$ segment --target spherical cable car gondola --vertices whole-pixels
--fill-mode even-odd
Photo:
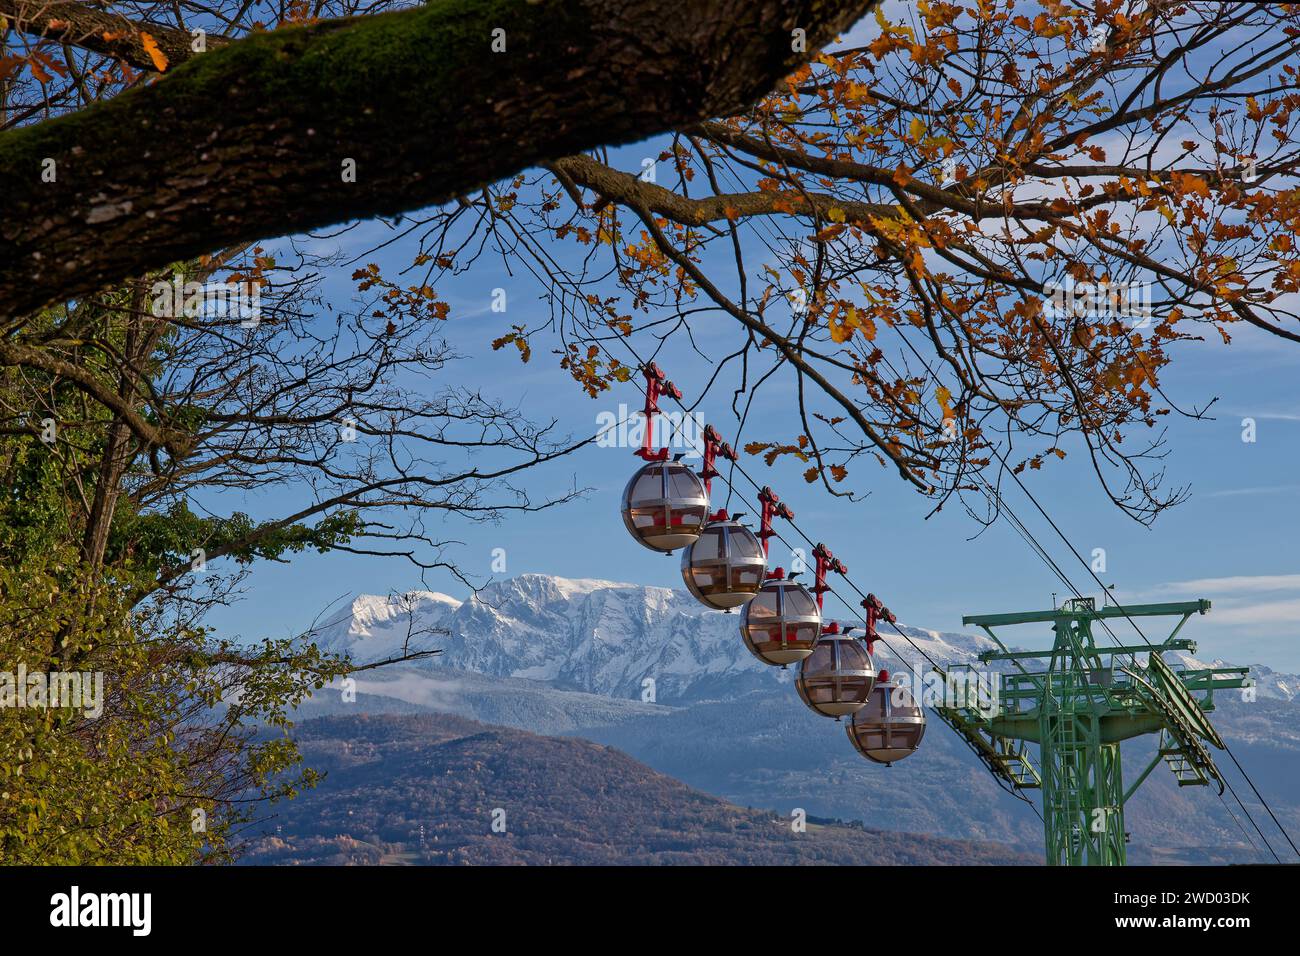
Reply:
[[[757,535],[735,518],[728,517],[726,510],[719,510],[701,530],[698,539],[683,551],[681,566],[684,581],[690,593],[703,603],[716,609],[729,610],[749,601],[761,588],[766,569],[766,561]]]
[[[783,569],[777,568],[768,577],[759,591],[745,606],[740,630],[747,647],[757,658],[767,664],[783,667],[809,657],[822,631],[820,611],[811,592],[791,577],[786,579]]]
[[[628,531],[645,547],[663,553],[670,553],[695,541],[708,518],[709,500],[703,481],[688,467],[675,460],[651,460],[634,474],[623,492],[622,515]]]
[[[854,747],[867,759],[887,766],[914,753],[919,747],[925,732],[926,719],[923,711],[906,688],[891,679],[887,671],[882,671],[866,705],[856,712],[846,727],[847,734]]]
[[[850,635],[851,628],[841,633],[836,622],[831,622],[824,629],[811,654],[801,661],[796,686],[799,696],[807,706],[819,714],[838,720],[859,710],[867,703],[875,682],[875,668],[866,644]]]

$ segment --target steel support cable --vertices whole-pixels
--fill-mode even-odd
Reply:
[[[1021,490],[1090,575],[1106,595],[1109,591],[1093,569],[1021,480],[999,449],[990,444],[990,448]],[[1300,857],[1300,851],[1225,740],[1224,749],[1294,852]],[[1023,534],[1029,534],[1035,548],[1050,565],[1058,576],[1077,597],[1083,596],[1047,552],[1025,528]],[[1224,783],[1277,862],[1282,862],[1230,782],[1224,779]],[[1155,652],[1155,647],[1123,605],[1112,596],[1116,606],[1151,650]],[[998,491],[981,475],[976,475],[978,479],[995,494],[1017,526],[1025,527]],[[1123,645],[1104,619],[1098,617],[1098,621],[1117,647]],[[924,361],[911,343],[903,337],[904,341],[920,361]],[[898,372],[886,356],[885,362],[897,377]],[[1133,664],[1137,666],[1136,653],[1130,653]]]
[[[1029,807],[1041,822],[1043,817],[1032,800],[997,776],[992,776],[1001,789]],[[877,638],[905,668],[920,681],[921,676],[910,662],[886,639],[877,634]],[[938,669],[939,665],[908,635],[894,622],[889,622],[903,639],[934,668]],[[862,619],[865,626],[865,617],[842,595],[828,584],[826,589],[853,614]],[[756,490],[761,490],[761,486],[733,460],[732,466],[744,476]],[[791,521],[789,522],[810,547],[815,547],[814,541]],[[795,547],[778,532],[772,529],[774,536],[793,552]],[[865,600],[866,596],[846,575],[841,575],[851,588]],[[734,483],[719,473],[718,477],[727,486],[729,494],[734,491]],[[615,358],[598,340],[596,343],[610,360]],[[625,343],[638,362],[645,365],[630,344]],[[674,399],[684,411],[688,411],[680,400]],[[674,426],[674,433],[680,430],[680,426]]]
[[[1082,598],[1081,593],[1050,555],[1020,520],[1000,493],[981,475],[976,476],[994,497],[995,501],[1012,519],[1013,526],[1030,547],[1047,563],[1053,572],[1076,597]],[[1103,594],[1107,593],[1107,589],[1089,565],[1060,530],[1056,524],[1023,484],[1016,473],[1011,470],[1005,458],[997,448],[990,446],[1004,466],[1012,475],[1017,484],[1066,544],[1074,555],[1085,567],[1103,590]],[[1290,836],[1277,818],[1275,814],[1225,741],[1225,750],[1256,796],[1294,851],[1300,856],[1300,851],[1296,847]],[[1278,857],[1246,807],[1229,782],[1225,780],[1226,784],[1243,811],[1270,850],[1276,860]],[[1117,600],[1116,605],[1134,627],[1146,644],[1154,650],[1154,647],[1141,629]],[[895,630],[916,650],[924,656],[934,666],[938,666],[894,623]],[[738,470],[756,489],[761,487],[739,465],[737,461],[731,461],[732,471]],[[635,349],[623,336],[619,338],[640,365],[645,364]],[[1117,646],[1123,646],[1104,619],[1098,618],[1103,628]],[[924,366],[924,361],[916,351],[911,342],[904,337],[900,336]],[[866,595],[844,575],[850,587],[864,599]],[[911,670],[911,666],[885,641],[887,647]],[[813,540],[795,526],[795,530],[812,546]],[[597,339],[597,343],[610,359],[615,358]],[[724,478],[729,494],[734,491],[734,484]],[[847,607],[852,607],[841,596],[832,590],[833,594]],[[899,374],[886,357],[885,362],[897,377]],[[690,412],[681,401],[674,399],[684,411]],[[1137,666],[1136,654],[1130,653],[1133,664]],[[789,543],[778,535],[778,539],[789,547]],[[790,240],[782,234],[786,241]],[[769,236],[773,237],[769,229]]]

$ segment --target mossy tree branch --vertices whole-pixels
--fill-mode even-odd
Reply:
[[[623,143],[741,110],[875,4],[873,0],[647,0],[436,0],[419,9],[252,34],[184,63],[157,81],[80,112],[0,134],[0,317],[14,317],[221,246],[434,205],[540,162],[600,145]],[[493,41],[504,30],[505,52],[493,52]],[[791,41],[793,30],[803,30],[807,48]],[[355,163],[355,182],[343,181],[349,163]]]

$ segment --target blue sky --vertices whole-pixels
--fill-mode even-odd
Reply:
[[[1210,598],[1216,607],[1209,616],[1192,620],[1182,634],[1199,642],[1201,655],[1300,673],[1300,510],[1295,506],[1300,487],[1300,347],[1254,330],[1238,329],[1232,346],[1211,342],[1182,344],[1164,378],[1167,392],[1184,408],[1217,399],[1211,421],[1169,420],[1167,467],[1170,483],[1191,485],[1192,497],[1145,529],[1110,504],[1079,455],[1024,476],[1026,484],[1085,558],[1105,548],[1104,580],[1124,602]],[[1041,609],[1065,588],[1004,521],[984,532],[956,505],[925,521],[930,505],[886,469],[855,471],[855,487],[871,495],[851,505],[804,483],[794,462],[769,469],[752,459],[745,469],[770,485],[795,509],[798,525],[844,559],[857,586],[878,593],[906,623],[945,630],[959,630],[962,614]],[[527,476],[526,485],[539,497],[577,482],[594,490],[582,501],[494,526],[449,522],[445,536],[464,542],[449,555],[482,581],[490,576],[493,550],[505,548],[507,577],[530,571],[680,587],[679,561],[642,549],[627,536],[618,514],[620,492],[638,462],[627,448],[590,448]],[[525,366],[513,350],[491,351],[490,342],[514,326],[546,315],[539,291],[485,258],[481,266],[436,290],[454,306],[444,332],[466,358],[437,383],[475,386],[505,402],[523,404],[535,418],[557,418],[573,436],[594,434],[600,414],[640,406],[640,393],[630,384],[592,401],[541,348]],[[421,575],[402,560],[312,554],[257,568],[248,580],[245,599],[212,618],[224,635],[281,636],[307,627],[323,607],[341,597],[428,587],[464,597],[465,588],[448,574]],[[1009,487],[1008,502],[1085,595],[1100,589],[1016,487]],[[742,439],[789,437],[798,430],[789,412],[789,382],[765,387]],[[703,359],[680,352],[667,352],[660,362],[691,401],[710,371]],[[727,387],[720,384],[701,411],[735,444]],[[735,326],[715,317],[696,330],[706,350],[734,343]],[[344,249],[363,251],[387,230],[373,222],[344,235]],[[411,247],[396,245],[373,259],[394,272],[411,261]],[[632,172],[654,146],[633,146],[615,152],[615,162]],[[283,495],[242,505],[253,514],[270,513],[295,492],[287,488]],[[742,479],[730,508],[756,515],[752,493]],[[345,269],[327,287],[339,303],[352,296]],[[511,293],[506,314],[489,311],[491,291],[501,286]],[[1256,442],[1242,442],[1242,419],[1256,420]]]
[[[1168,470],[1172,482],[1192,485],[1192,498],[1144,529],[1112,506],[1078,456],[1023,477],[1031,491],[1085,557],[1104,547],[1107,571],[1101,576],[1124,601],[1211,598],[1216,610],[1183,631],[1200,642],[1202,654],[1300,672],[1300,522],[1295,504],[1300,443],[1300,347],[1244,329],[1229,348],[1213,342],[1185,345],[1166,378],[1169,393],[1184,406],[1219,398],[1213,421],[1170,421]],[[752,459],[745,470],[771,484],[794,509],[799,526],[844,559],[857,586],[877,592],[908,624],[958,630],[962,614],[1043,608],[1064,588],[1004,521],[984,532],[957,506],[925,520],[930,505],[887,470],[858,469],[856,487],[871,491],[863,501],[848,504],[804,483],[794,462],[769,469]],[[628,448],[588,448],[551,466],[528,473],[527,486],[537,496],[561,491],[574,480],[593,489],[585,499],[554,510],[515,517],[497,526],[449,521],[446,536],[464,542],[451,553],[469,574],[486,579],[496,547],[506,549],[506,576],[535,572],[679,587],[678,561],[651,553],[629,539],[618,516],[619,495],[638,461]],[[542,303],[531,294],[513,292],[505,315],[487,308],[492,289],[511,280],[485,260],[485,267],[438,291],[453,303],[445,334],[468,357],[438,383],[477,386],[503,401],[524,405],[535,418],[557,418],[573,436],[595,434],[600,415],[640,407],[641,395],[630,383],[593,401],[541,350],[524,366],[513,350],[492,351],[489,343],[514,323],[542,317]],[[214,619],[224,633],[276,637],[307,626],[325,604],[346,595],[428,587],[462,597],[466,589],[447,574],[420,575],[402,560],[311,554],[254,570],[243,600]],[[1087,573],[1016,488],[1005,492],[1012,507],[1085,595],[1099,591]],[[792,433],[787,389],[764,389],[743,439]],[[667,371],[691,399],[707,375],[704,361],[679,355],[662,359]],[[735,436],[724,387],[701,410],[731,440]],[[739,479],[731,510],[757,514],[749,485]],[[721,345],[733,332],[719,321],[701,340]],[[350,236],[349,243],[363,248],[381,227],[368,226]],[[1242,418],[1256,419],[1256,442],[1242,442]],[[254,515],[276,505],[273,499],[245,504]],[[349,296],[347,283],[338,283],[337,297]],[[385,264],[400,265],[397,252]]]

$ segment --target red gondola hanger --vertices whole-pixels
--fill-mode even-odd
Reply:
[[[842,575],[847,574],[847,567],[832,554],[823,543],[818,543],[814,548],[813,554],[815,561],[815,568],[816,582],[812,590],[816,597],[819,609],[823,607],[823,594],[832,589],[826,583],[826,575],[828,571],[835,571]]]
[[[874,655],[874,644],[878,637],[876,626],[879,621],[883,620],[892,624],[896,624],[896,617],[890,610],[881,603],[874,593],[869,593],[866,599],[862,600],[861,605],[864,609],[864,618],[866,634],[865,638],[868,648]],[[887,680],[887,672],[885,676],[880,679]]]
[[[682,399],[682,392],[666,378],[655,362],[649,362],[641,369],[646,381],[644,414],[645,418],[642,447],[633,453],[648,462],[667,460],[669,453],[668,447],[654,450],[654,418],[660,411],[657,401],[662,394],[678,400]]]
[[[772,520],[776,515],[793,522],[795,515],[768,486],[763,486],[758,495],[761,510],[760,515],[760,530],[757,534],[763,546],[764,555],[769,556],[769,538],[776,534],[772,527]]]
[[[705,485],[706,490],[711,495],[711,480],[721,474],[714,467],[717,456],[734,462],[738,457],[730,445],[723,441],[712,425],[706,425],[704,431],[703,467],[700,473]]]

